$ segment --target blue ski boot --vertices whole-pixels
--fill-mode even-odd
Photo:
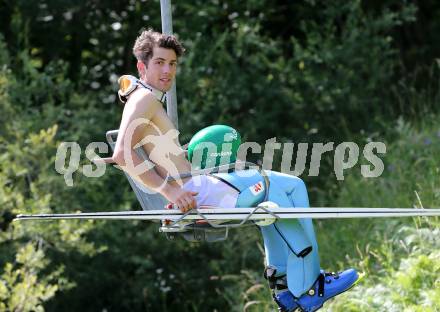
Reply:
[[[274,299],[280,308],[279,310],[285,312],[297,311],[308,312],[316,311],[321,308],[326,301],[352,288],[363,276],[359,274],[353,269],[349,269],[339,273],[327,273],[322,271],[317,280],[307,293],[298,298],[294,297],[290,291],[284,289],[280,291],[278,286],[276,285],[282,283],[277,281],[273,294]],[[278,276],[277,280],[281,278]]]
[[[352,288],[361,277],[355,269],[349,269],[342,272],[336,273],[327,273],[322,271],[317,280],[310,290],[299,298],[297,302],[301,309],[301,311],[308,312],[312,312],[321,308],[326,301]]]

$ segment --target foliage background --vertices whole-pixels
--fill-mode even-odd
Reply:
[[[63,141],[77,141],[83,149],[91,141],[104,141],[104,131],[117,128],[122,108],[117,102],[115,82],[120,74],[136,74],[131,45],[142,26],[160,30],[160,1],[19,1],[1,0],[0,9],[0,311],[98,311],[267,311],[275,309],[261,274],[264,265],[261,239],[256,229],[237,230],[227,242],[216,244],[191,244],[183,241],[169,242],[157,232],[157,225],[140,222],[10,222],[16,213],[135,210],[140,208],[122,174],[110,169],[100,179],[85,179],[80,170],[74,174],[74,187],[68,187],[54,169],[56,147]],[[173,2],[174,29],[187,48],[177,80],[182,141],[186,141],[199,129],[214,123],[226,123],[238,128],[245,140],[262,143],[275,136],[279,142],[332,142],[353,141],[363,145],[370,141],[386,141],[385,172],[380,178],[364,179],[358,165],[349,171],[344,181],[336,181],[331,153],[324,155],[319,177],[309,177],[307,169],[301,177],[307,182],[311,202],[313,206],[420,207],[439,207],[439,66],[440,42],[438,38],[440,7],[437,1],[322,1],[306,0],[293,2],[254,0],[240,2],[195,0]],[[368,278],[363,284],[325,307],[329,311],[436,311],[440,308],[438,219],[390,220],[316,221],[323,268],[333,270],[354,266],[368,272]],[[89,164],[83,154],[81,165]]]

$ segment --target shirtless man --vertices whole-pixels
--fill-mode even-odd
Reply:
[[[149,188],[160,193],[171,203],[175,204],[183,212],[193,209],[198,205],[206,205],[221,206],[225,208],[235,208],[236,190],[218,180],[208,176],[201,176],[197,184],[190,178],[169,182],[165,179],[170,175],[174,176],[191,171],[191,166],[178,140],[177,131],[168,116],[160,101],[164,92],[168,91],[171,87],[176,74],[178,59],[185,50],[175,37],[158,33],[150,30],[141,33],[134,45],[133,52],[137,60],[137,67],[141,81],[148,88],[140,87],[131,93],[125,105],[120,126],[117,140],[112,160],[131,176]],[[135,167],[139,166],[144,162],[132,149],[140,143],[154,165],[153,169],[136,172]],[[217,194],[209,197],[209,201],[207,194],[214,186]],[[164,141],[164,137],[173,139]],[[164,158],[165,151],[170,151]]]
[[[235,173],[226,173],[220,179],[207,175],[192,177],[172,182],[167,181],[167,176],[190,172],[192,167],[178,141],[178,133],[162,106],[163,93],[170,89],[176,74],[177,60],[184,50],[175,37],[145,30],[136,40],[133,51],[136,57],[141,86],[130,94],[126,103],[112,160],[122,167],[128,174],[149,188],[157,191],[184,212],[201,205],[208,205],[226,208],[250,207],[259,203],[251,201],[267,193],[267,200],[272,201],[282,207],[308,207],[308,199],[306,187],[301,179],[272,171],[267,171],[271,187],[262,188],[261,176],[249,178],[237,177]],[[312,312],[321,308],[324,302],[353,286],[360,276],[352,269],[336,274],[320,271],[318,248],[312,222],[308,218],[299,220],[279,220],[269,226],[260,226],[265,246],[266,266],[265,275],[273,292],[273,296],[281,311],[298,311]],[[135,169],[145,163],[132,149],[137,146],[142,146],[154,164],[153,168]],[[258,190],[253,187],[259,185]]]

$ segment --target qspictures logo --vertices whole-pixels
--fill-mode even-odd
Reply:
[[[256,142],[245,142],[240,145],[237,154],[237,159],[245,162],[252,153],[254,158],[262,159],[260,164],[264,170],[272,170],[276,152],[281,158],[280,172],[296,176],[319,176],[323,154],[333,157],[333,171],[337,180],[344,180],[345,174],[354,168],[361,161],[360,170],[363,177],[368,178],[380,177],[384,170],[384,163],[380,156],[386,154],[386,145],[382,142],[369,142],[362,146],[352,142],[343,142],[336,145],[334,142],[316,143],[307,143],[279,142],[275,137],[267,140],[262,146]],[[150,120],[143,118],[139,118],[130,123],[125,132],[125,136],[122,140],[122,148],[124,156],[124,165],[115,167],[124,171],[138,182],[141,175],[160,166],[166,172],[161,185],[155,189],[159,190],[167,183],[168,177],[178,177],[180,173],[177,167],[176,161],[187,162],[185,157],[186,153],[179,143],[179,132],[175,129],[161,129]],[[79,144],[75,142],[62,142],[58,148],[55,163],[55,170],[63,175],[67,186],[73,186],[73,174],[79,170],[86,177],[95,178],[105,174],[107,167],[105,163],[101,162],[99,154],[109,153],[109,147],[107,143],[101,142],[92,142],[85,149],[86,163],[80,166],[82,150]],[[193,157],[193,162],[201,162],[203,153],[212,157],[221,157],[221,163],[228,163],[232,155],[231,133],[224,136],[224,143],[220,146],[207,141],[199,151],[200,155]],[[135,131],[141,127],[148,130],[139,142],[134,144]],[[246,175],[246,170],[240,170],[236,173]],[[242,163],[237,162],[237,169],[241,169]],[[200,163],[193,163],[192,167],[197,168]],[[297,154],[294,160],[294,150]]]

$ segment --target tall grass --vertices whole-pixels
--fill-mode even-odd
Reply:
[[[364,282],[346,294],[340,296],[325,308],[329,311],[440,311],[440,220],[436,218],[374,219],[356,219],[349,221],[325,221],[317,223],[321,257],[324,268],[336,265],[340,268],[352,266],[368,273]],[[385,169],[381,177],[367,179],[355,173],[349,176],[343,184],[336,202],[337,206],[394,207],[405,207],[426,208],[440,207],[440,117],[431,116],[416,124],[410,125],[401,120],[388,133],[392,139],[387,145],[387,152],[384,158]]]

